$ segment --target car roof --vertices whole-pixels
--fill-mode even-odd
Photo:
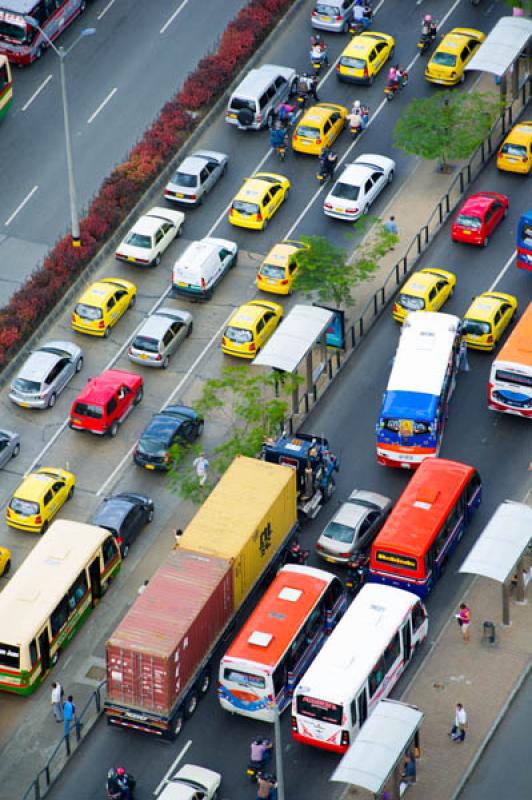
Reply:
[[[251,177],[246,179],[243,185],[234,199],[238,200],[254,202],[260,201],[273,184],[255,177]]]
[[[351,502],[346,502],[341,505],[334,517],[332,521],[341,524],[346,525],[353,528],[357,527],[360,522],[367,514],[370,509],[367,507]]]
[[[298,125],[306,124],[307,125],[311,122],[316,122],[320,123],[328,119],[333,112],[340,111],[348,111],[343,107],[337,104],[325,103],[319,103],[309,108],[303,115]]]
[[[284,266],[291,255],[299,250],[303,248],[297,246],[297,244],[293,244],[286,242],[280,242],[272,247],[271,249],[264,259],[264,263],[272,263],[280,266]]]
[[[129,231],[150,236],[156,232],[165,221],[170,223],[170,220],[165,220],[161,217],[146,215],[144,215],[134,224]]]
[[[101,281],[97,281],[87,287],[78,301],[78,303],[82,304],[99,306],[105,303],[111,295],[113,295],[119,286],[113,283],[108,283]]]
[[[114,370],[110,369],[105,371],[100,375],[92,378],[77,396],[76,401],[96,403],[105,403],[118,387],[124,384],[132,389],[140,383],[140,376],[120,370]]]
[[[475,38],[481,41],[486,37],[481,31],[475,29],[461,28],[455,28],[445,35],[435,52],[438,51],[449,51],[454,52],[458,47],[462,47],[464,45],[464,41],[471,38]]]
[[[478,193],[467,198],[461,208],[459,213],[469,212],[485,212],[498,198],[488,194]]]
[[[40,498],[47,492],[50,487],[57,479],[57,477],[35,472],[26,477],[13,493],[13,497],[24,500],[35,500]]]
[[[387,34],[374,32],[364,32],[355,36],[343,51],[342,55],[347,56],[365,55],[380,41],[384,41],[389,42],[391,37]]]
[[[532,121],[521,121],[515,125],[509,133],[504,142],[524,143],[528,143],[532,137]]]
[[[122,497],[106,497],[94,514],[91,519],[91,524],[98,525],[105,527],[119,528],[131,509],[136,504],[130,500]]]
[[[208,159],[206,157],[202,157],[198,155],[193,155],[185,158],[182,163],[178,166],[177,171],[193,175],[198,175],[204,167]]]
[[[342,173],[338,176],[338,181],[348,183],[355,185],[360,185],[371,175],[373,171],[370,167],[360,164],[350,164],[345,167]]]
[[[46,376],[52,367],[60,360],[60,356],[56,354],[38,350],[31,353],[27,360],[23,365],[18,373],[17,378],[36,381],[38,380],[42,381]]]
[[[401,290],[401,294],[407,294],[418,297],[424,297],[427,291],[442,277],[418,271],[409,278]]]
[[[153,314],[145,319],[140,328],[137,332],[134,338],[141,336],[148,336],[158,339],[162,338],[172,324],[177,321],[161,315]]]
[[[146,426],[141,435],[141,438],[155,438],[164,442],[169,442],[173,436],[187,418],[186,416],[164,414],[162,411],[157,414],[155,414]]]
[[[231,317],[228,323],[229,326],[239,327],[249,329],[253,328],[254,325],[267,309],[263,306],[249,304],[244,304],[237,309]]]
[[[483,320],[490,321],[493,315],[504,301],[500,298],[488,297],[484,295],[478,295],[472,302],[465,315],[467,317],[473,317],[481,321]]]

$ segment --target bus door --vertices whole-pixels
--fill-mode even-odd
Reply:
[[[41,661],[41,671],[43,675],[49,670],[50,666],[50,644],[48,632],[48,628],[46,626],[39,636],[39,646]]]
[[[90,565],[89,569],[90,585],[92,597],[92,607],[96,607],[95,606],[102,595],[102,591],[100,567],[100,558],[99,553]]]
[[[411,635],[410,620],[407,620],[403,626],[401,630],[401,635],[403,651],[403,660],[405,666],[408,663],[411,657]]]
[[[358,725],[359,731],[366,720],[368,715],[368,704],[367,699],[366,686],[364,686],[361,691],[357,698]]]

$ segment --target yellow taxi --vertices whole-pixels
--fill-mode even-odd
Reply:
[[[297,152],[313,155],[319,155],[323,147],[332,145],[343,129],[348,112],[347,108],[340,105],[328,103],[320,103],[313,106],[306,111],[294,130],[292,136],[292,149]]]
[[[233,200],[229,213],[229,222],[236,226],[254,230],[265,230],[271,219],[288,195],[291,184],[287,178],[279,174],[264,172],[259,172],[250,178],[246,178],[243,185]]]
[[[75,485],[75,475],[63,469],[44,467],[28,475],[14,492],[6,510],[6,521],[9,526],[19,529],[44,534],[49,524],[65,502],[73,496]]]
[[[119,278],[103,278],[89,286],[80,298],[72,314],[71,327],[78,332],[106,338],[110,335],[111,329],[128,309],[134,307],[136,300],[136,286],[129,281]]]
[[[523,121],[514,126],[502,144],[497,155],[497,166],[500,170],[526,174],[530,173],[532,166],[532,121]]]
[[[492,351],[508,326],[511,322],[517,310],[518,303],[517,298],[509,294],[498,292],[485,292],[475,298],[464,316],[463,325],[463,332],[468,348]]]
[[[275,330],[283,318],[283,309],[279,304],[269,301],[253,300],[241,306],[232,316],[224,332],[221,350],[226,354],[242,358],[253,359]]]
[[[455,85],[465,80],[465,67],[485,39],[485,34],[478,30],[466,28],[453,28],[443,39],[431,57],[425,70],[425,78],[430,82],[447,86]]]
[[[410,311],[438,311],[452,295],[456,282],[456,276],[452,273],[445,270],[434,268],[425,268],[413,274],[406,282],[395,300],[393,307],[393,318],[397,321],[402,323]]]
[[[336,69],[337,78],[341,81],[361,84],[372,85],[376,75],[388,60],[394,56],[395,41],[393,37],[384,33],[366,31],[354,37],[341,54]]]
[[[0,576],[4,575],[5,576],[9,573],[11,565],[11,553],[9,549],[4,547],[0,547]]]
[[[285,295],[290,295],[297,272],[297,265],[294,257],[297,252],[304,249],[308,249],[308,246],[298,241],[284,240],[273,247],[267,255],[261,265],[257,274],[256,283],[259,290],[270,293]]]

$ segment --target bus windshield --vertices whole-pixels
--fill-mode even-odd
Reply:
[[[333,724],[340,725],[342,721],[343,706],[337,704],[303,695],[297,696],[297,712],[303,716]]]

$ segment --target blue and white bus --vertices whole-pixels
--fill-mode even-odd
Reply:
[[[409,314],[403,326],[393,366],[383,400],[379,421],[377,425],[377,461],[384,465],[415,469],[427,457],[433,457],[439,454],[450,399],[454,390],[460,358],[461,320],[457,316],[434,312],[415,311]]]

